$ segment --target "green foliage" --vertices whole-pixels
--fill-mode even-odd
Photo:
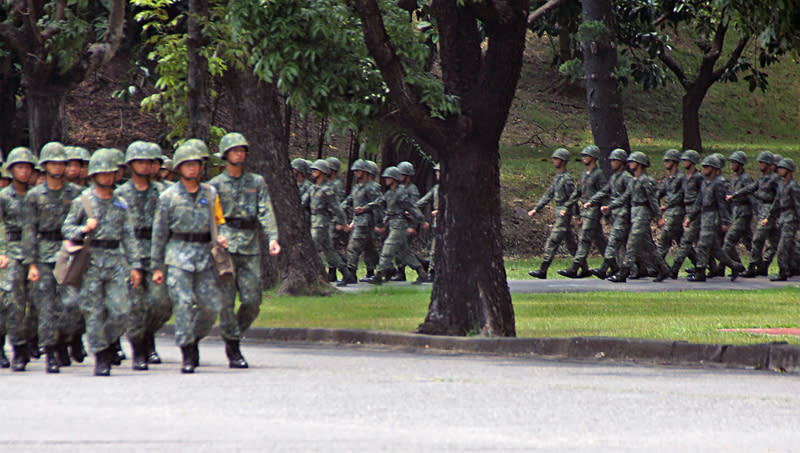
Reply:
[[[583,43],[593,42],[606,43],[614,38],[613,32],[601,21],[595,20],[587,21],[581,23],[576,34],[576,38]]]
[[[575,58],[566,62],[565,62],[559,66],[559,72],[566,77],[573,81],[583,81],[585,73],[583,62],[581,59]]]

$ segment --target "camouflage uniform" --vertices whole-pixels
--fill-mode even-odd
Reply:
[[[671,272],[671,278],[676,279],[681,266],[687,257],[693,262],[696,262],[696,254],[694,246],[699,237],[700,227],[700,218],[698,217],[689,218],[689,224],[685,229],[672,265]],[[683,196],[683,202],[685,210],[688,214],[694,206],[699,194],[704,178],[700,171],[696,169],[691,175],[687,175],[684,185]]]
[[[23,204],[24,195],[18,194],[12,184],[0,191],[0,255],[5,255],[9,261],[2,278],[3,302],[6,306],[6,315],[5,322],[10,342],[14,347],[24,345],[35,335],[25,330],[25,314],[31,302],[28,298],[28,286],[27,276],[28,266],[23,265],[22,232],[25,228]]]
[[[628,190],[633,181],[633,176],[623,167],[620,172],[613,172],[604,188],[593,195],[589,202],[594,206],[599,206],[606,200],[611,200],[608,205],[611,210],[612,222],[612,227],[603,256],[604,262],[601,268],[592,270],[592,273],[600,278],[605,278],[607,269],[613,274],[617,272],[617,259],[623,257],[624,253],[631,225],[630,210],[630,196]],[[624,163],[627,157],[622,149],[622,154],[615,155],[612,153],[611,157],[617,157]]]
[[[740,257],[736,249],[736,245],[741,242],[747,250],[751,250],[752,246],[753,233],[752,229],[753,207],[757,203],[749,196],[739,196],[729,200],[732,207],[732,221],[730,229],[726,232],[723,248],[730,258],[735,261],[741,263]],[[744,188],[754,184],[754,180],[746,171],[742,170],[740,174],[736,175],[731,182],[730,193],[731,195]],[[746,162],[746,158],[743,153],[738,156],[736,151],[728,160],[737,161],[743,167]]]
[[[357,269],[359,257],[363,253],[368,276],[372,276],[379,260],[379,255],[375,245],[375,233],[374,228],[376,224],[374,213],[363,213],[353,215],[353,227],[347,248],[347,266],[353,273]],[[343,200],[341,204],[342,209],[348,206],[353,208],[367,205],[381,196],[380,186],[375,181],[366,181],[366,182],[353,185],[350,195]]]
[[[543,255],[543,261],[540,269],[529,272],[530,275],[539,278],[545,278],[547,269],[552,262],[556,252],[561,244],[564,242],[570,254],[574,255],[577,248],[577,244],[572,229],[573,208],[567,206],[570,197],[575,189],[574,178],[565,170],[556,175],[549,188],[539,200],[534,209],[537,213],[553,199],[555,203],[555,220],[544,246]],[[568,153],[563,149],[558,149],[564,152],[564,160],[569,158]],[[559,214],[563,211],[567,212],[563,215]]]
[[[791,273],[791,269],[796,258],[794,250],[794,241],[800,219],[800,187],[791,176],[788,182],[780,178],[775,199],[769,209],[768,222],[774,220],[780,233],[777,253],[779,269],[779,276],[772,280],[786,280]],[[794,171],[794,163],[789,159],[783,159],[777,166],[785,168],[789,168]]]
[[[312,239],[318,252],[323,256],[328,267],[333,267],[340,270],[344,274],[350,274],[343,260],[333,245],[330,233],[331,223],[342,225],[346,223],[345,217],[334,191],[326,181],[314,186],[309,194],[309,204],[311,211],[311,229]]]
[[[758,221],[768,219],[767,225],[762,226],[759,221],[752,241],[750,261],[748,272],[742,276],[751,277],[758,275],[766,275],[766,271],[775,254],[779,238],[779,232],[773,219],[769,219],[769,210],[776,196],[780,179],[773,171],[760,176],[758,180],[733,192],[731,201],[735,202],[748,197],[756,199],[756,213]]]
[[[432,207],[432,211],[439,211],[439,184],[437,183],[422,197],[414,204],[421,209],[429,203]],[[430,247],[430,256],[429,273],[433,272],[435,268],[435,262],[434,260],[436,244],[436,235],[438,224],[438,215],[436,216],[432,216],[431,228],[433,238]]]
[[[658,199],[666,197],[664,205],[666,209],[664,212],[664,225],[663,230],[658,242],[658,254],[663,259],[667,254],[673,242],[679,246],[683,232],[683,223],[685,215],[684,196],[684,185],[686,181],[686,176],[678,171],[672,175],[668,175],[662,184],[658,191]]]
[[[600,205],[604,204],[604,199],[586,209],[581,206],[588,201],[607,184],[607,179],[599,167],[596,167],[590,171],[581,172],[580,180],[566,205],[567,212],[573,209],[579,209],[582,221],[579,244],[573,260],[573,268],[559,271],[560,275],[583,277],[590,275],[586,263],[586,259],[593,244],[600,251],[604,252],[607,244],[602,231]],[[577,272],[578,268],[584,268],[579,275]]]

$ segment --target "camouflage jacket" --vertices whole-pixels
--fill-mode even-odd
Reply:
[[[138,249],[138,243],[134,236],[132,224],[128,214],[128,206],[122,198],[114,194],[108,199],[102,199],[95,194],[92,185],[82,192],[80,196],[75,199],[65,220],[62,229],[63,236],[67,239],[74,240],[83,240],[87,237],[81,231],[89,217],[97,219],[97,228],[90,234],[92,242],[97,245],[91,247],[90,265],[94,267],[111,268],[130,265],[133,269],[142,269],[141,253]],[[116,247],[98,245],[102,242],[116,242]],[[91,211],[91,217],[87,214],[84,205],[87,201]]]
[[[4,255],[11,259],[22,260],[24,256],[22,244],[22,233],[25,228],[24,195],[19,195],[12,184],[0,191],[0,255]]]
[[[711,179],[704,178],[700,191],[693,207],[688,215],[690,219],[700,218],[702,228],[707,229],[730,225],[731,221],[730,210],[729,204],[725,201],[725,197],[728,192],[729,184],[720,174]]]
[[[573,178],[568,172],[564,171],[556,176],[548,189],[539,200],[534,209],[539,211],[552,200],[554,200],[556,204],[556,210],[559,211],[567,208],[568,201],[575,189],[575,183]]]
[[[666,216],[671,217],[677,216],[681,217],[685,216],[684,196],[684,186],[687,180],[686,175],[677,171],[672,175],[668,175],[662,183],[657,192],[657,199],[666,198],[664,204]]]
[[[223,214],[226,220],[224,224],[220,225],[219,234],[225,237],[229,244],[228,250],[232,253],[247,255],[256,255],[260,252],[255,222],[261,228],[269,241],[278,240],[278,231],[270,196],[263,177],[253,173],[245,173],[239,178],[232,177],[227,172],[223,172],[208,183],[215,187],[219,196]]]
[[[408,228],[408,219],[416,223],[421,223],[425,220],[422,212],[412,202],[407,192],[398,186],[393,190],[387,190],[377,199],[363,207],[367,212],[381,207],[385,209],[385,213],[382,223],[388,223],[389,228],[394,229],[403,229]]]
[[[349,207],[353,208],[366,205],[380,197],[381,195],[380,187],[372,181],[366,181],[365,183],[353,185],[351,192],[342,202],[340,206],[343,210]],[[373,212],[368,213],[367,212],[360,214],[354,214],[352,222],[354,226],[373,227],[377,222]]]
[[[55,191],[51,190],[46,182],[28,190],[24,200],[25,226],[22,236],[23,264],[40,263],[54,263],[62,242],[62,227],[72,202],[85,188],[71,183],[65,183],[61,190]]]
[[[752,196],[757,205],[757,214],[760,219],[764,219],[769,217],[769,210],[776,196],[780,179],[774,172],[767,174],[763,174],[754,182],[735,191],[732,195],[732,201],[736,201],[741,198]]]
[[[790,179],[787,184],[781,177],[778,185],[777,196],[770,207],[769,214],[769,219],[777,219],[777,224],[782,224],[800,221],[800,187],[794,179]]]
[[[212,208],[216,202],[216,189],[208,184],[201,184],[197,194],[189,193],[182,182],[177,182],[165,190],[159,197],[153,225],[153,236],[151,250],[151,270],[163,270],[165,266],[172,266],[190,272],[198,272],[207,269],[210,265],[211,241],[193,242],[170,236],[176,234],[210,234]]]
[[[152,226],[158,201],[160,194],[164,189],[165,185],[159,182],[150,182],[148,188],[143,191],[139,191],[135,186],[131,180],[114,190],[114,195],[123,199],[128,207],[128,213],[137,246],[136,251],[139,255],[133,258],[143,262],[150,259],[151,250]]]
[[[309,193],[309,205],[311,212],[311,228],[329,227],[332,222],[337,225],[344,225],[346,221],[345,215],[341,208],[336,195],[329,183],[325,182],[319,185],[314,185]]]
[[[577,209],[581,212],[581,217],[589,219],[597,218],[601,215],[600,211],[600,207],[606,200],[600,200],[598,204],[590,206],[588,209],[583,209],[581,205],[590,201],[595,194],[603,189],[607,182],[607,178],[599,167],[595,167],[592,171],[585,171],[581,172],[579,183],[576,186],[567,204],[567,208]]]
[[[700,192],[703,183],[705,179],[701,172],[696,170],[690,175],[686,175],[686,180],[684,185],[683,198],[684,206],[688,214],[689,212],[694,206]]]
[[[614,172],[610,177],[606,185],[599,191],[594,194],[589,201],[594,206],[600,206],[609,200],[615,206],[611,206],[614,216],[629,213],[627,199],[623,197],[633,181],[633,175],[629,172],[624,170],[620,172]]]
[[[631,221],[638,223],[648,223],[653,220],[661,217],[660,207],[658,201],[658,190],[655,182],[652,177],[646,174],[642,174],[634,178],[630,187]]]
[[[439,184],[435,184],[426,194],[415,203],[416,207],[421,209],[427,205],[427,204],[431,204],[432,211],[439,211]],[[436,225],[438,217],[433,215],[433,224]]]
[[[341,179],[338,177],[329,182],[337,198],[337,202],[341,202],[345,197],[345,188],[344,184]]]
[[[749,196],[735,196],[729,201],[732,206],[732,216],[734,219],[752,216],[756,205],[755,199]],[[742,172],[733,179],[730,189],[730,194],[732,195],[741,190],[754,184],[755,183],[751,175],[746,172]]]

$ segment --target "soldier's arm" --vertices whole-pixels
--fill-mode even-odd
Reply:
[[[731,194],[732,200],[738,200],[744,197],[755,193],[759,187],[758,182],[753,182],[742,187],[735,191]]]
[[[401,205],[403,208],[404,212],[407,212],[413,221],[417,223],[422,223],[424,220],[424,216],[419,208],[417,208],[415,204],[410,197],[404,197],[400,201]]]
[[[38,255],[37,245],[38,235],[38,211],[35,197],[28,194],[24,199],[23,203],[24,207],[23,221],[24,226],[22,234],[23,264],[28,265],[37,261]]]
[[[800,186],[795,181],[792,185],[792,190],[791,194],[793,202],[793,207],[795,211],[796,219],[800,220]]]
[[[84,237],[83,229],[85,220],[89,217],[85,214],[82,199],[78,198],[71,204],[69,212],[62,226],[62,234],[64,238],[71,240],[82,240]]]
[[[588,202],[591,206],[595,206],[600,205],[609,198],[612,191],[610,180],[599,190],[592,196]]]
[[[538,202],[533,209],[539,211],[546,205],[554,198],[558,179],[557,177],[551,184],[545,193],[541,197]]]
[[[658,197],[658,191],[651,179],[644,184],[644,188],[649,207],[653,215],[653,219],[657,220],[657,219],[661,218],[661,212]]]
[[[267,237],[269,241],[278,241],[279,235],[273,207],[269,193],[266,185],[261,179],[258,189],[258,220],[262,227],[264,233]]]
[[[338,202],[338,198],[333,190],[331,190],[326,194],[328,207],[331,215],[334,220],[335,224],[340,225],[344,225],[347,223],[345,215]]]
[[[686,177],[679,179],[678,186],[674,192],[669,196],[666,202],[666,207],[673,207],[682,205],[683,199],[684,188],[687,182]]]
[[[727,184],[717,184],[714,191],[715,202],[718,208],[720,224],[724,226],[729,226],[731,222],[730,205],[725,199],[725,197],[728,192],[728,188]]]
[[[0,197],[0,255],[5,256],[7,255],[7,239],[5,221],[4,209],[5,201]]]
[[[164,270],[165,249],[169,236],[169,202],[163,194],[159,198],[156,208],[155,213],[152,230],[151,251],[151,270]]]
[[[143,265],[141,258],[143,255],[143,250],[140,249],[140,243],[136,238],[134,229],[136,220],[134,215],[130,206],[126,206],[123,225],[122,237],[121,240],[124,252],[131,269],[139,270],[143,270]]]
[[[613,210],[624,206],[630,202],[632,195],[633,185],[632,181],[629,181],[628,185],[624,193],[617,197],[612,200],[608,205],[609,208]]]
[[[415,203],[416,207],[421,209],[433,201],[433,189],[431,189],[422,197]]]

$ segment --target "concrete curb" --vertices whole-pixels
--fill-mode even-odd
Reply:
[[[394,332],[348,329],[295,328],[252,328],[247,332],[246,341],[281,343],[318,343],[340,345],[364,345],[397,347],[420,351],[440,351],[478,354],[594,361],[607,360],[648,364],[729,368],[738,369],[763,370],[796,374],[800,373],[800,345],[790,345],[785,342],[778,342],[748,345],[695,344],[682,341],[674,341],[597,337],[531,338],[489,338],[436,336]],[[167,325],[159,332],[170,336],[174,334],[174,325]],[[215,327],[210,335],[219,336],[219,330]]]

